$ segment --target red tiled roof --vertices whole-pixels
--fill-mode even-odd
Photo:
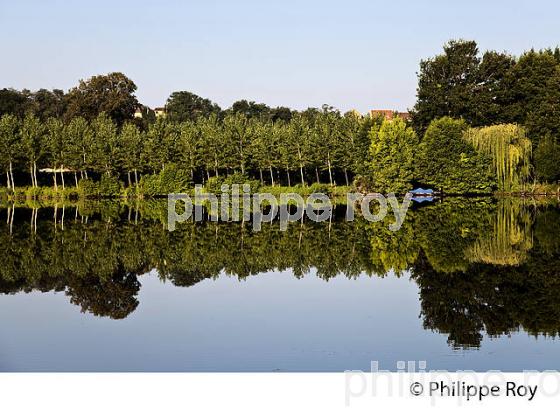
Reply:
[[[394,110],[382,109],[372,109],[374,110],[370,110],[370,114],[372,117],[375,116],[382,116],[386,119],[390,119],[394,118],[395,114],[404,120],[409,120],[411,115],[407,112],[403,112],[401,113]]]

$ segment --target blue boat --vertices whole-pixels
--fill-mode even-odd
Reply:
[[[419,188],[415,189],[408,192],[414,195],[412,196],[420,196],[427,197],[431,197],[434,195],[434,191],[432,189],[428,189]]]
[[[414,196],[410,199],[418,203],[428,202],[432,202],[434,201],[434,197],[432,196]]]

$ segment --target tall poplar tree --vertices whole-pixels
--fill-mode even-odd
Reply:
[[[13,115],[9,114],[5,114],[0,117],[0,164],[3,170],[6,174],[7,186],[8,189],[14,189],[15,187],[13,172],[14,164],[21,149],[21,141],[19,137],[19,120]]]
[[[373,181],[373,188],[380,192],[406,193],[412,186],[414,166],[414,153],[418,143],[418,138],[415,132],[402,119],[398,118],[390,120],[385,120],[380,127],[374,127],[371,131],[371,144],[370,149],[371,163],[370,163]]]
[[[25,161],[29,171],[33,187],[38,187],[37,170],[37,164],[43,157],[46,151],[46,141],[45,134],[46,128],[40,120],[32,114],[25,115],[21,129],[21,138]]]

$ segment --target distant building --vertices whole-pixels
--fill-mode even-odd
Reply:
[[[165,107],[157,107],[153,109],[155,110],[154,111],[156,118],[163,117],[163,119],[166,115],[166,111]]]
[[[385,119],[389,120],[394,118],[396,116],[406,121],[410,121],[410,114],[407,112],[402,112],[402,113],[397,111],[384,109],[373,109],[375,110],[370,110],[370,116],[374,117],[377,116],[381,116]]]
[[[408,112],[404,112],[400,113],[401,112],[397,113],[398,116],[405,121],[410,121],[412,119],[410,113]]]
[[[142,108],[141,107],[137,107],[134,114],[134,118],[142,118],[143,116]]]

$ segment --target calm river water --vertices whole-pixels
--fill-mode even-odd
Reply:
[[[261,232],[252,232],[249,223],[184,222],[173,233],[166,230],[166,202],[146,201],[128,205],[112,202],[88,202],[54,208],[32,203],[0,206],[0,371],[338,371],[370,368],[371,361],[378,361],[380,369],[396,370],[398,361],[426,361],[427,369],[503,370],[508,371],[560,369],[560,345],[557,338],[560,330],[560,206],[556,199],[544,201],[485,198],[460,198],[413,206],[399,232],[390,232],[385,223],[345,222],[340,206],[330,222],[291,223],[284,233],[276,222],[263,224]]]

